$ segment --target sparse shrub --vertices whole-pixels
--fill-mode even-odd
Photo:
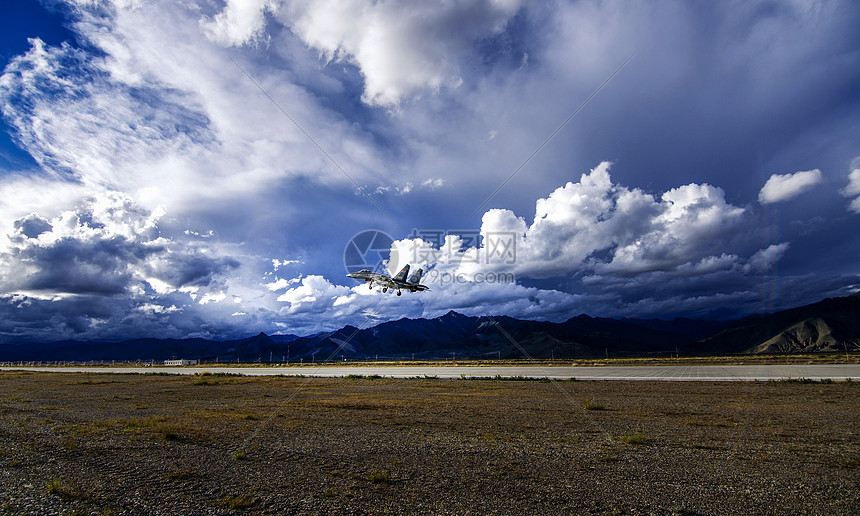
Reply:
[[[233,454],[233,459],[238,461],[241,460],[245,460],[247,457],[244,451],[237,451],[237,452]]]
[[[55,479],[47,483],[47,492],[50,494],[59,494],[65,491],[66,488],[59,479]]]
[[[390,472],[387,470],[376,470],[369,473],[366,477],[368,481],[379,484],[386,484],[390,482]]]
[[[46,489],[47,493],[56,495],[66,501],[75,500],[83,500],[88,497],[84,494],[79,492],[71,488],[58,479],[48,482]]]
[[[259,419],[258,417],[251,414],[244,414],[240,416],[240,419],[245,420],[255,420]]]
[[[646,443],[650,440],[644,433],[640,431],[634,432],[628,432],[622,435],[618,438],[622,443],[633,445],[638,445]]]
[[[583,403],[583,407],[587,410],[592,410],[596,411],[603,410],[606,408],[601,403],[591,400],[585,400]]]
[[[367,380],[382,379],[383,376],[376,374],[369,375],[355,374],[350,374],[345,378],[353,380]]]
[[[161,426],[158,430],[162,435],[165,440],[172,441],[178,441],[182,439],[179,428],[175,426],[169,425]]]

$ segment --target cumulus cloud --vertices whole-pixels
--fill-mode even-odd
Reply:
[[[807,191],[822,181],[822,172],[818,169],[807,171],[799,171],[793,174],[772,174],[759,193],[758,200],[763,204],[767,204],[786,201],[799,195]]]
[[[726,203],[723,191],[710,185],[689,184],[667,191],[657,198],[638,189],[632,189],[613,183],[609,174],[610,162],[603,162],[575,183],[570,182],[536,202],[534,221],[530,224],[509,210],[490,210],[483,216],[481,231],[485,244],[482,250],[488,263],[496,267],[508,265],[519,275],[546,277],[587,269],[611,274],[633,274],[656,270],[669,270],[707,257],[720,250],[719,245],[726,235],[743,224],[746,209]],[[503,235],[511,235],[516,256],[513,264],[506,264],[512,257],[490,246]]]

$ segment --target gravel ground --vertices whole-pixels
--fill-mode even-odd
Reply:
[[[860,514],[860,386],[856,383],[555,382],[498,380],[259,378],[206,375],[193,377],[6,372],[0,376],[0,514],[734,514]]]

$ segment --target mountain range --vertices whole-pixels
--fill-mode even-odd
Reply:
[[[471,317],[453,311],[434,319],[403,319],[382,323],[369,328],[346,326],[336,331],[307,336],[259,334],[250,338],[228,341],[214,341],[202,339],[139,339],[117,342],[68,341],[0,345],[0,361],[159,361],[171,358],[188,358],[211,362],[260,362],[401,359],[431,360],[473,358],[568,358],[670,354],[782,353],[803,352],[843,352],[860,351],[860,292],[847,297],[831,298],[803,307],[730,321],[713,321],[697,319],[610,319],[580,315],[560,323],[524,320],[507,317]]]

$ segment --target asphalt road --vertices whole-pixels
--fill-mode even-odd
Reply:
[[[0,370],[17,370],[94,373],[165,373],[185,375],[207,372],[229,373],[252,376],[295,375],[326,377],[342,377],[350,375],[376,375],[394,378],[402,378],[430,376],[440,378],[513,377],[591,380],[690,381],[759,381],[797,379],[824,380],[860,380],[860,364],[813,364],[807,365],[791,364],[786,365],[666,366],[597,366],[593,367],[491,366],[340,366],[322,365],[318,366],[246,367],[219,366],[215,367],[64,367],[46,366],[0,367]]]

